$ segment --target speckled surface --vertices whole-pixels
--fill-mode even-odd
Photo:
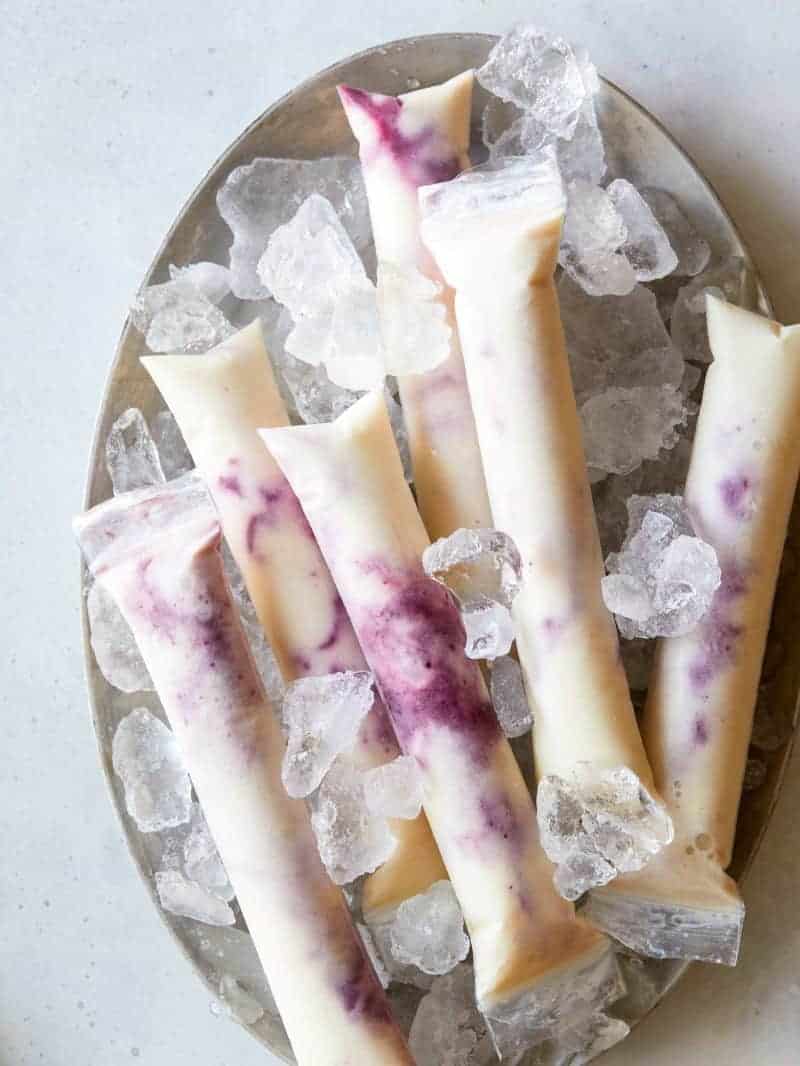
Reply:
[[[536,10],[512,0],[445,0],[437,6],[414,0],[396,6],[277,2],[189,3],[8,0],[3,6],[0,73],[4,269],[0,281],[4,352],[0,365],[0,438],[6,535],[2,549],[3,753],[0,794],[0,1062],[14,1066],[118,1066],[132,1062],[176,1066],[246,1066],[271,1062],[270,1057],[233,1023],[210,1014],[208,996],[165,932],[126,853],[100,771],[84,692],[77,605],[77,558],[67,520],[80,505],[85,464],[102,384],[131,295],[180,205],[217,155],[263,107],[304,77],[350,52],[396,37],[446,30],[496,31]],[[795,90],[800,8],[793,4],[748,5],[678,0],[669,5],[562,1],[557,15],[543,9],[543,21],[589,47],[602,72],[635,96],[670,128],[717,188],[753,253],[778,313],[786,321],[800,320],[800,98]],[[735,973],[698,968],[626,1044],[603,1060],[610,1066],[682,1066],[712,1058],[731,1066],[794,1066],[800,1059],[800,922],[796,900],[800,868],[800,755],[796,756],[768,838],[745,892],[750,909],[741,964]]]

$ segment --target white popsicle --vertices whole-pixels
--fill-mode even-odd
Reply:
[[[464,914],[473,947],[478,1004],[493,1022],[500,1043],[506,1044],[505,1026],[523,1020],[527,1038],[552,1032],[568,1012],[580,1012],[583,995],[588,1007],[619,992],[607,940],[581,921],[553,889],[551,867],[540,848],[532,802],[508,743],[499,729],[478,664],[464,656],[464,630],[456,603],[447,590],[424,574],[420,557],[429,540],[404,478],[382,394],[367,394],[333,423],[262,431],[263,438],[300,498],[344,601],[404,752],[416,759],[422,775],[424,807]]]
[[[556,883],[571,898],[622,868],[641,866],[670,836],[669,821],[653,797],[653,780],[632,707],[613,621],[601,598],[602,558],[553,277],[565,204],[558,168],[552,156],[538,160],[516,160],[500,170],[473,171],[449,183],[421,190],[422,235],[456,296],[456,313],[495,526],[512,537],[523,559],[523,585],[512,606],[526,688],[534,703],[534,746],[539,782],[539,814],[545,848],[560,865]],[[583,819],[587,849],[597,848],[597,873],[587,878],[583,853],[569,851],[574,829],[559,797],[571,795],[604,812],[592,833]],[[620,790],[609,776],[623,767],[637,775],[639,787]]]
[[[415,269],[441,284],[442,278],[420,238],[417,190],[420,186],[450,179],[469,165],[470,115],[474,72],[467,71],[441,84],[392,97],[343,86],[339,91],[346,116],[357,139],[379,263]],[[452,293],[445,289],[442,296],[451,328],[451,352],[446,361],[428,373],[402,376],[398,381],[411,454],[419,510],[432,540],[449,534],[459,527],[491,527],[489,504],[452,307]]]
[[[286,682],[344,670],[363,671],[367,666],[347,614],[297,498],[257,435],[258,426],[286,426],[289,421],[263,341],[258,320],[205,355],[148,356],[142,360],[174,414],[197,467],[205,479],[220,515],[225,535]],[[364,884],[363,907],[369,916],[421,892],[447,875],[423,815],[411,821],[392,820],[392,831],[398,843],[390,859]],[[352,757],[366,769],[394,759],[400,753],[394,733],[379,699],[361,727]]]
[[[591,916],[636,950],[660,957],[681,957],[735,964],[745,910],[733,881],[723,872],[730,862],[753,715],[777,576],[800,464],[800,326],[787,327],[708,296],[708,327],[713,363],[707,375],[684,496],[698,535],[717,550],[723,578],[708,614],[691,633],[660,642],[643,721],[644,738],[658,787],[667,799],[675,827],[675,841],[647,869],[591,894]]]
[[[366,1062],[414,1066],[341,894],[328,878],[319,858],[305,803],[287,797],[279,774],[284,746],[278,722],[268,703],[226,582],[219,550],[221,530],[213,504],[200,478],[193,474],[169,484],[135,491],[102,504],[75,520],[76,534],[95,578],[109,591],[132,629],[168,717],[255,944],[300,1066],[362,1066]]]

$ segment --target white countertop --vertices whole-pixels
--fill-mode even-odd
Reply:
[[[381,41],[438,30],[500,31],[520,16],[536,17],[536,6],[501,0],[407,0],[406,4],[169,0],[9,0],[1,6],[0,95],[3,267],[0,276],[0,456],[5,527],[0,627],[6,662],[0,778],[0,1062],[5,1066],[118,1066],[132,1061],[157,1066],[249,1066],[273,1061],[241,1028],[210,1013],[208,995],[164,930],[128,857],[99,766],[84,690],[78,619],[78,563],[67,521],[80,505],[86,459],[101,388],[131,296],[178,209],[214,159],[262,109],[299,80],[341,57]],[[798,90],[799,5],[765,0],[760,5],[688,0],[653,5],[636,0],[565,0],[542,21],[589,48],[600,69],[663,120],[716,187],[749,244],[780,318],[800,321],[800,94]],[[746,891],[749,913],[742,962],[735,972],[700,967],[608,1062],[609,1066],[676,1066],[711,1060],[730,1066],[794,1066],[800,1062],[800,818],[800,756]]]

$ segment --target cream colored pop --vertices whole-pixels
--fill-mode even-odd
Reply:
[[[220,514],[225,535],[286,682],[343,670],[365,670],[365,661],[346,612],[296,496],[258,437],[257,426],[288,426],[288,419],[264,345],[260,324],[256,321],[205,355],[148,356],[142,360],[174,414],[197,467],[205,479]],[[392,820],[391,827],[397,843],[388,861],[365,882],[363,906],[369,916],[423,891],[446,874],[423,815],[412,821]],[[353,757],[367,769],[394,758],[400,753],[393,730],[379,700],[361,727]]]
[[[442,277],[420,239],[417,188],[431,183],[448,180],[469,166],[470,116],[474,72],[467,71],[441,84],[392,97],[343,86],[339,91],[344,109],[358,144],[379,263],[418,270],[442,286]],[[459,527],[490,527],[492,522],[452,306],[452,294],[445,286],[442,296],[451,330],[451,349],[448,358],[431,372],[400,377],[398,382],[409,439],[416,492],[421,515],[431,538],[445,537]]]
[[[478,664],[464,655],[465,634],[458,609],[448,591],[424,574],[420,557],[429,541],[405,480],[381,393],[369,393],[331,424],[263,430],[263,438],[298,495],[334,577],[405,753],[415,758],[423,778],[424,807],[464,914],[473,947],[478,1005],[491,1019],[500,1044],[514,1049],[507,1027],[519,1023],[527,1041],[539,1040],[579,1012],[576,988],[590,1010],[619,992],[608,941],[580,919],[552,887],[552,869],[540,847],[532,801],[508,743],[499,728]]]
[[[512,536],[523,559],[523,585],[513,605],[518,650],[529,698],[534,702],[534,751],[540,781],[538,803],[544,846],[559,865],[557,884],[570,899],[614,874],[619,854],[630,869],[645,862],[670,836],[669,822],[655,797],[651,772],[633,713],[614,623],[601,598],[602,558],[553,277],[566,201],[554,159],[540,161],[515,161],[500,170],[479,170],[421,192],[423,237],[456,296],[456,313],[495,527]],[[566,793],[603,809],[602,833],[581,842],[595,864],[596,874],[587,876],[582,854],[569,851],[573,827],[560,825],[560,797]],[[613,856],[598,843],[609,827],[606,815],[612,816],[618,846]]]
[[[658,786],[668,801],[675,828],[675,842],[645,872],[624,878],[591,896],[591,915],[637,951],[662,957],[684,957],[733,964],[737,959],[744,909],[734,883],[724,872],[731,858],[740,795],[775,585],[800,463],[800,326],[787,327],[709,296],[708,325],[713,361],[707,376],[684,496],[697,534],[716,549],[723,578],[707,615],[691,633],[661,641],[644,716],[644,737]]]
[[[407,1066],[414,1065],[339,890],[329,880],[319,857],[305,804],[286,795],[280,775],[284,746],[278,721],[269,705],[225,579],[219,548],[221,533],[213,503],[197,474],[175,482],[122,495],[89,511],[75,522],[78,539],[95,578],[110,593],[132,630],[175,735],[271,987],[299,1066],[362,1066],[366,1063]]]

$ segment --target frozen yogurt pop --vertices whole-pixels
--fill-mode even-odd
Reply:
[[[289,421],[263,341],[258,320],[204,355],[148,356],[142,360],[174,414],[197,468],[205,479],[220,515],[225,535],[286,682],[346,670],[357,671],[366,669],[364,657],[327,567],[295,495],[258,436],[258,426],[286,426]],[[363,905],[368,916],[422,892],[447,875],[423,815],[412,821],[392,820],[391,828],[397,842],[391,857],[364,885]],[[371,768],[396,757],[400,751],[385,711],[378,699],[362,725],[352,757],[362,768]]]
[[[730,862],[752,721],[777,575],[800,463],[800,326],[787,327],[709,296],[707,318],[713,362],[707,374],[684,496],[697,534],[716,549],[723,577],[708,614],[690,634],[661,640],[644,715],[643,732],[657,784],[669,803],[676,839],[645,871],[619,880],[589,897],[592,917],[637,951],[661,957],[680,957],[735,964],[745,910],[732,880],[723,872]]]
[[[403,474],[382,393],[368,393],[333,423],[261,431],[264,440],[297,493],[339,589],[404,752],[416,760],[423,780],[423,805],[463,911],[472,942],[478,1004],[492,1022],[501,1045],[505,1043],[502,1029],[519,1021],[528,1041],[548,1032],[585,1000],[587,1007],[618,993],[617,978],[608,940],[575,916],[572,906],[558,896],[552,884],[552,868],[540,848],[532,801],[512,752],[492,710],[479,665],[464,655],[465,632],[452,594],[422,571],[421,555],[429,541]]]
[[[455,308],[495,526],[512,537],[523,559],[523,582],[512,609],[527,692],[534,703],[534,750],[539,783],[537,806],[543,845],[558,865],[557,885],[569,899],[615,876],[619,869],[637,869],[670,838],[669,820],[654,792],[652,775],[637,726],[620,657],[615,625],[601,598],[602,559],[554,281],[565,198],[555,160],[546,155],[540,160],[517,160],[498,170],[477,170],[446,183],[421,190],[422,235],[456,296]]]
[[[357,139],[379,264],[390,264],[403,270],[417,270],[442,286],[442,277],[420,239],[417,188],[431,183],[448,180],[469,166],[470,116],[474,72],[467,71],[441,84],[393,97],[344,86],[338,89],[347,118]],[[452,307],[452,293],[443,288],[440,299],[444,302],[451,331],[450,353],[446,360],[427,373],[401,376],[398,381],[408,435],[418,506],[431,539],[447,536],[460,527],[488,527],[492,525],[480,455]]]
[[[198,475],[192,474],[174,482],[125,494],[98,506],[75,521],[78,540],[96,580],[110,593],[132,630],[163,705],[262,962],[299,1066],[363,1066],[364,1062],[408,1066],[414,1065],[339,890],[330,882],[319,857],[306,806],[285,793],[280,775],[284,743],[277,719],[269,705],[226,582],[219,550],[221,532],[213,503]]]

